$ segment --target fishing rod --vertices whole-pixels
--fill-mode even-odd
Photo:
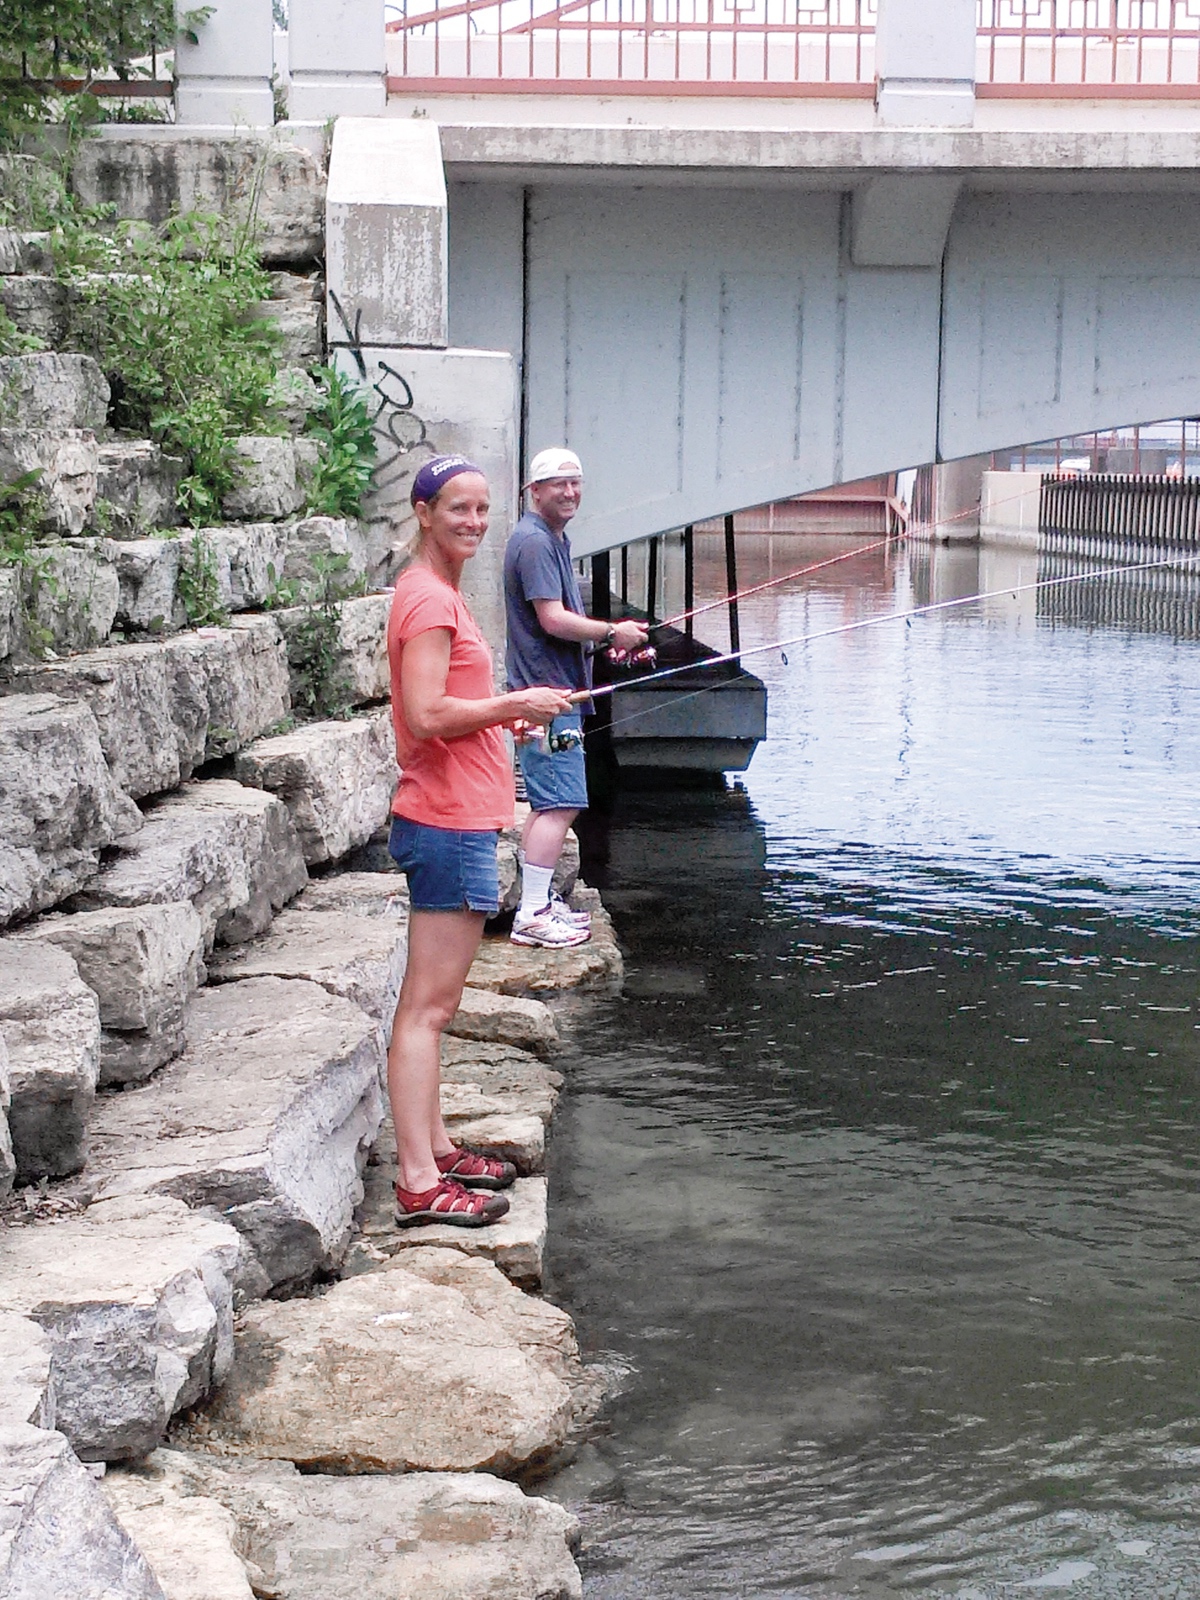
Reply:
[[[1180,564],[1177,556],[1075,573],[1019,585],[1012,585],[868,618],[739,650],[660,670],[632,681],[640,688],[678,675],[740,661],[746,657],[778,651],[890,622],[905,620],[995,598],[1015,597],[1019,594],[1095,579],[1160,568]],[[614,683],[575,692],[569,697],[572,703],[581,703],[633,685]],[[716,685],[708,685],[679,698],[676,704],[712,690]],[[619,720],[623,723],[648,714],[658,707]],[[1193,556],[1183,560],[1194,564],[1200,556]]]
[[[924,534],[978,514],[978,508],[973,507],[932,522],[920,524],[916,530],[889,536],[830,558],[732,592],[717,599],[658,621],[651,621],[646,624],[649,632],[688,620],[844,561],[913,537],[916,532]],[[657,661],[657,650],[650,644],[629,650],[611,646],[603,652],[613,665],[647,665],[653,668]],[[1022,499],[1027,490],[991,503],[995,508]]]

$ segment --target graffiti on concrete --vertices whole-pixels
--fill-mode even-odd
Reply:
[[[345,332],[345,340],[335,341],[350,354],[363,384],[368,386],[376,398],[371,420],[380,440],[380,454],[372,474],[373,488],[379,493],[406,477],[410,470],[405,459],[415,451],[423,449],[434,455],[437,449],[427,436],[426,424],[417,411],[413,392],[409,380],[386,360],[375,358],[375,379],[370,378],[360,335],[362,311],[356,310],[351,321],[334,291],[330,291],[329,299]]]

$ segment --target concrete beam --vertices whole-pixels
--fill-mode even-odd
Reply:
[[[384,0],[290,0],[288,21],[289,117],[299,121],[322,121],[335,116],[379,116],[386,109]]]
[[[976,30],[976,0],[880,0],[876,36],[877,110],[882,123],[914,127],[969,127],[974,119]]]
[[[273,20],[271,0],[218,0],[207,19],[195,29],[197,42],[192,45],[181,31],[175,54],[176,87],[175,102],[177,125],[253,129],[273,126],[276,117],[271,79],[273,71]],[[176,14],[182,29],[184,17],[192,7],[189,0],[176,0]]]
[[[955,174],[899,175],[889,174],[873,177],[854,192],[852,202],[851,260],[858,267],[939,267],[961,181]]]
[[[447,282],[447,192],[437,125],[429,122],[344,117],[335,124],[329,172],[326,214],[326,251],[328,296],[328,340],[331,345],[351,345],[444,347],[448,343]]]

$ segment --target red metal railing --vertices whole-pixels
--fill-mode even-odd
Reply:
[[[1200,80],[1200,0],[979,0],[977,86],[985,96],[993,85],[1002,95],[1022,91],[1041,97],[1063,88],[1075,96],[1092,90],[1103,96],[1115,92],[1152,96],[1180,92],[1195,96]]]
[[[829,0],[824,4],[802,4],[800,0],[556,0],[398,0],[389,6],[389,82],[393,90],[546,91],[561,93],[774,94],[868,99],[874,95],[876,0]],[[1200,0],[978,0],[976,80],[980,97],[1200,97]]]
[[[564,0],[452,0],[445,4],[408,0],[417,9],[390,21],[389,71],[410,90],[416,79],[439,87],[576,90],[595,92],[604,85],[620,85],[620,93],[793,92],[801,84],[808,93],[873,95],[876,0],[828,0],[827,4],[806,5],[794,0]]]

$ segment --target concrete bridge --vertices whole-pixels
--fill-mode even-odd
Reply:
[[[648,25],[645,0],[625,0],[621,15],[593,0],[552,8],[543,0],[412,2],[386,33],[380,0],[291,0],[292,110],[302,121],[336,113],[328,207],[329,333],[343,360],[378,385],[390,456],[383,492],[399,503],[415,451],[454,438],[483,453],[510,495],[520,456],[565,439],[584,456],[589,484],[574,543],[583,554],[742,507],[873,474],[1052,436],[1200,411],[1200,22],[1172,0],[1146,6],[1101,0],[1099,22],[1073,28],[1062,0],[1024,9],[995,0],[864,0],[809,7],[673,3]],[[204,68],[219,49],[248,69],[228,43],[270,0],[226,0],[178,63],[180,120],[211,124],[229,116],[230,77]]]

